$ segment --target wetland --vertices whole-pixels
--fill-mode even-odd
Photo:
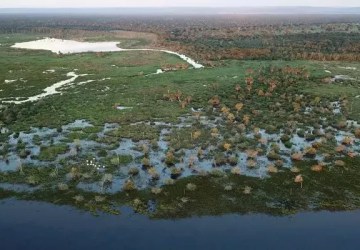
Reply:
[[[42,217],[32,210],[49,211],[70,220],[74,217],[91,225],[100,217],[101,227],[110,226],[112,218],[127,218],[121,223],[128,224],[135,220],[147,230],[170,228],[174,234],[184,235],[167,219],[175,219],[183,227],[200,223],[220,226],[216,230],[229,227],[233,218],[246,224],[250,221],[264,219],[263,230],[276,223],[285,223],[286,218],[294,218],[296,227],[302,221],[309,223],[314,218],[319,220],[321,231],[326,227],[325,220],[330,217],[342,218],[348,214],[357,219],[360,206],[360,84],[360,71],[358,39],[360,34],[358,17],[348,17],[347,23],[336,16],[331,24],[325,20],[320,24],[314,21],[310,24],[298,23],[289,28],[285,21],[274,19],[272,28],[278,32],[287,27],[289,34],[276,33],[273,37],[266,33],[266,24],[258,24],[258,35],[250,45],[247,32],[253,28],[234,19],[243,28],[235,32],[232,26],[220,27],[228,31],[225,45],[218,45],[220,18],[208,23],[213,31],[211,39],[206,27],[198,30],[205,37],[201,45],[190,26],[187,33],[181,29],[171,29],[171,22],[179,22],[179,28],[186,24],[178,17],[163,26],[153,20],[157,32],[151,33],[147,25],[130,25],[132,18],[109,31],[101,27],[94,30],[87,19],[81,19],[82,29],[70,25],[67,20],[55,19],[69,30],[56,27],[37,27],[35,21],[28,20],[28,27],[11,33],[6,22],[1,24],[0,47],[0,186],[0,210],[10,214],[12,207],[28,206],[41,226],[46,217]],[[279,58],[279,50],[271,50],[271,46],[282,36],[285,44],[290,34],[310,39],[303,52],[308,54],[289,55],[284,49],[284,58]],[[313,32],[330,39],[328,45],[320,44],[318,54],[313,53]],[[274,54],[263,54],[253,47],[259,37],[267,41],[269,48]],[[347,38],[347,46],[342,50],[332,47],[339,36]],[[242,58],[231,46],[242,47]],[[329,51],[341,54],[336,59],[329,55]],[[199,52],[206,49],[210,52],[199,57]],[[218,50],[218,59],[214,60],[213,50]],[[324,241],[320,236],[312,247]],[[236,229],[226,237],[235,237]],[[120,30],[131,27],[137,27],[130,31]],[[201,234],[198,238],[203,242],[205,236]],[[271,243],[271,234],[265,238]]]

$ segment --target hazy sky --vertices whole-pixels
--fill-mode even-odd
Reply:
[[[0,0],[0,8],[10,8],[25,7],[42,8],[73,7],[164,7],[187,6],[215,7],[224,6],[290,6],[337,6],[339,7],[360,6],[360,0],[249,0],[176,0]]]

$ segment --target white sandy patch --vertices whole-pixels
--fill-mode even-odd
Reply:
[[[196,62],[192,59],[182,54],[179,54],[179,53],[166,50],[159,50],[162,52],[179,56],[179,57],[191,65],[196,69],[203,68],[204,66]]]
[[[360,125],[357,121],[351,120],[347,120],[346,122],[348,127],[350,127],[359,128],[360,126]]]
[[[41,73],[45,73],[43,74],[51,73],[55,73],[55,70],[53,69],[48,69],[50,70],[46,70]]]
[[[88,74],[78,75],[74,72],[69,72],[68,74],[67,72],[67,77],[71,77],[70,79],[64,80],[56,83],[44,89],[42,94],[41,92],[41,94],[26,98],[27,99],[21,100],[20,101],[17,99],[21,99],[19,97],[15,98],[17,100],[2,100],[2,102],[6,103],[23,104],[21,103],[32,102],[37,101],[47,96],[54,95],[54,94],[58,94],[62,93],[58,91],[58,89],[68,84],[70,84],[74,82],[78,77],[82,76],[86,76]]]
[[[88,74],[85,74],[77,75],[74,71],[72,72],[67,73],[67,77],[71,77],[70,79],[64,80],[54,84],[44,89],[42,93],[38,95],[26,98],[18,97],[11,97],[0,99],[1,102],[8,103],[21,104],[23,103],[37,101],[47,96],[53,95],[56,94],[61,94],[63,93],[59,90],[64,87],[69,88],[73,88],[76,86],[78,86],[93,82],[100,82],[112,79],[109,77],[96,80],[91,79],[91,80],[82,81],[77,83],[74,83],[77,78],[80,77],[84,76],[88,76]],[[2,91],[4,90],[0,90],[0,92]],[[128,108],[123,108],[126,109]]]
[[[50,38],[44,38],[44,39],[33,41],[20,43],[16,43],[16,44],[10,47],[15,48],[28,49],[37,50],[48,50],[58,54],[60,53],[67,54],[73,53],[92,52],[102,52],[121,51],[121,49],[117,47],[118,42],[99,42],[95,43],[85,42],[79,42],[70,40],[66,40]]]
[[[340,68],[350,70],[355,70],[358,68],[354,67],[338,67]]]
[[[75,84],[77,85],[83,85],[89,83],[97,81],[95,80],[86,80],[88,81],[84,81],[77,83]]]
[[[116,42],[96,42],[92,43],[88,42],[81,42],[69,40],[65,40],[52,38],[45,38],[43,39],[29,42],[17,43],[10,47],[15,48],[25,49],[40,50],[48,50],[54,53],[58,53],[68,54],[72,53],[93,52],[105,52],[128,51],[152,51],[163,52],[169,54],[175,55],[179,57],[188,63],[196,69],[203,68],[204,66],[196,62],[192,59],[182,54],[175,52],[167,50],[157,49],[122,49],[117,46],[120,43]]]
[[[156,69],[158,70],[154,73],[152,73],[145,76],[156,75],[161,74],[165,72],[161,69]]]
[[[1,127],[0,133],[2,134],[9,133],[9,129],[8,129],[4,127],[2,129]]]
[[[339,101],[334,101],[336,102],[332,102],[330,103],[333,109],[333,114],[341,114],[342,112],[342,110],[341,105]]]
[[[192,59],[186,56],[187,55],[179,54],[179,53],[167,50],[155,49],[122,49],[122,51],[152,51],[163,52],[169,54],[175,55],[179,57],[183,60],[185,61],[195,68],[195,69],[204,68],[204,66],[196,62]]]
[[[333,79],[332,80],[333,82],[337,81],[346,80],[356,81],[356,79],[346,75],[335,75]]]
[[[77,86],[82,85],[93,82],[97,81],[98,82],[107,81],[105,80],[109,80],[112,78],[108,77],[107,78],[103,78],[98,80],[88,80],[76,83]],[[75,85],[71,86],[74,87],[74,86]]]
[[[97,81],[102,81],[111,80],[111,77],[105,77],[107,78],[103,78]]]
[[[117,106],[116,109],[121,110],[123,110],[132,109],[133,107]]]
[[[19,80],[16,79],[12,80],[5,80],[4,83],[9,84],[7,83],[12,83],[17,81]]]

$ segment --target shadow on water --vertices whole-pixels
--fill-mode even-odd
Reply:
[[[66,206],[57,206],[46,203],[21,201],[9,199],[0,203],[0,232],[1,249],[134,249],[233,249],[237,248],[246,249],[357,249],[360,242],[359,233],[360,211],[342,212],[316,212],[302,213],[289,217],[274,217],[263,215],[229,215],[217,217],[196,217],[178,220],[151,220],[144,216],[135,214],[128,208],[122,208],[122,215],[116,216],[102,214],[97,218],[88,213],[84,213]]]

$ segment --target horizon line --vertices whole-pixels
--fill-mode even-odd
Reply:
[[[178,8],[214,8],[212,9],[221,8],[298,8],[300,7],[305,8],[303,7],[312,8],[360,8],[360,5],[356,6],[330,6],[308,5],[280,5],[250,6],[245,6],[236,5],[232,6],[119,6],[89,7],[79,7],[81,6],[75,7],[21,7],[0,7],[0,9],[105,9],[110,8],[108,9],[121,8],[125,8],[140,9],[144,8],[155,9]]]

